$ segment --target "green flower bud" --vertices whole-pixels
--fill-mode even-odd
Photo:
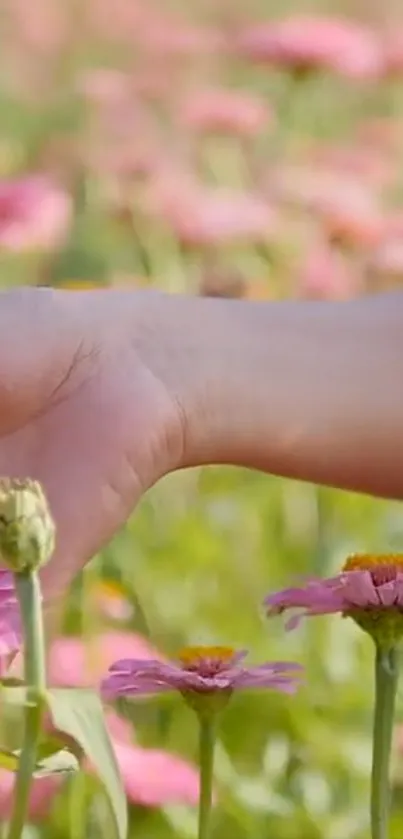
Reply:
[[[7,479],[0,479],[0,562],[7,566],[13,573],[20,573],[40,568],[48,561],[54,549],[55,541],[55,526],[48,507],[47,501],[41,486],[38,482],[28,479]]]

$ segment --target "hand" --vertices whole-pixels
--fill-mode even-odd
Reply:
[[[181,467],[212,463],[228,463],[313,482],[398,498],[403,497],[401,356],[403,352],[403,295],[399,294],[341,304],[284,302],[272,304],[163,295],[151,292],[56,292],[49,289],[25,289],[0,295],[0,475],[35,478],[43,484],[57,524],[57,553],[42,575],[46,597],[61,593],[74,575],[126,519],[143,492],[167,472]]]
[[[77,571],[113,534],[126,519],[143,492],[167,471],[179,465],[181,455],[182,427],[178,405],[165,386],[139,357],[136,313],[138,308],[140,331],[147,328],[147,299],[154,305],[153,295],[138,295],[115,292],[57,292],[47,289],[22,289],[0,295],[0,475],[35,478],[43,484],[57,527],[57,547],[55,556],[43,572],[44,593],[47,598],[60,594]]]

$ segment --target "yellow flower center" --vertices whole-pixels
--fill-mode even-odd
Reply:
[[[180,662],[187,670],[196,668],[204,661],[208,661],[220,663],[221,665],[229,663],[234,656],[235,652],[231,647],[185,647],[180,652],[178,656]]]
[[[235,654],[235,650],[230,647],[186,647],[179,653],[178,658],[182,666],[183,670],[191,670],[201,676],[208,677],[216,676],[216,675],[229,667]]]
[[[383,566],[395,566],[397,571],[403,572],[403,554],[353,554],[348,557],[343,567],[343,571],[360,570],[372,570],[376,567]]]

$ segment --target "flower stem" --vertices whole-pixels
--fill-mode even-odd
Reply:
[[[398,656],[396,648],[385,650],[376,644],[375,681],[375,701],[373,735],[373,749],[371,791],[371,839],[388,839],[388,824],[390,804],[389,773],[389,767],[394,718],[394,712],[398,678]]]
[[[15,575],[16,592],[19,600],[24,640],[24,672],[27,694],[24,716],[24,728],[23,741],[16,778],[13,809],[8,835],[8,839],[20,839],[27,815],[32,777],[36,765],[38,741],[40,736],[42,719],[44,709],[46,684],[45,679],[45,656],[44,633],[39,579],[37,573],[29,570]]]
[[[208,839],[209,835],[209,828],[212,803],[213,771],[214,751],[216,728],[216,722],[213,715],[207,715],[199,714],[199,721],[200,728],[199,735],[200,786],[199,805],[198,839]]]

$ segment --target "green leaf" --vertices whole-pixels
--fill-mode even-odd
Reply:
[[[0,767],[11,772],[16,772],[18,768],[18,761],[19,757],[17,752],[3,748],[0,748]]]
[[[95,692],[85,689],[73,689],[56,688],[48,690],[48,706],[52,717],[53,723],[57,729],[73,738],[80,746],[93,765],[103,783],[108,796],[113,813],[119,839],[126,839],[127,833],[127,810],[126,799],[118,767],[106,727],[104,719],[102,705],[98,696]]]
[[[70,750],[64,747],[60,748],[60,743],[53,737],[40,744],[38,748],[38,757],[33,777],[38,778],[45,777],[50,775],[69,774],[77,772],[80,768],[78,759]],[[0,750],[0,767],[11,772],[17,772],[18,768],[20,753],[19,749],[12,750],[2,747]]]
[[[79,762],[76,756],[67,748],[63,748],[45,757],[37,762],[37,767],[33,776],[35,778],[40,778],[57,775],[69,775],[78,772],[80,768]]]

